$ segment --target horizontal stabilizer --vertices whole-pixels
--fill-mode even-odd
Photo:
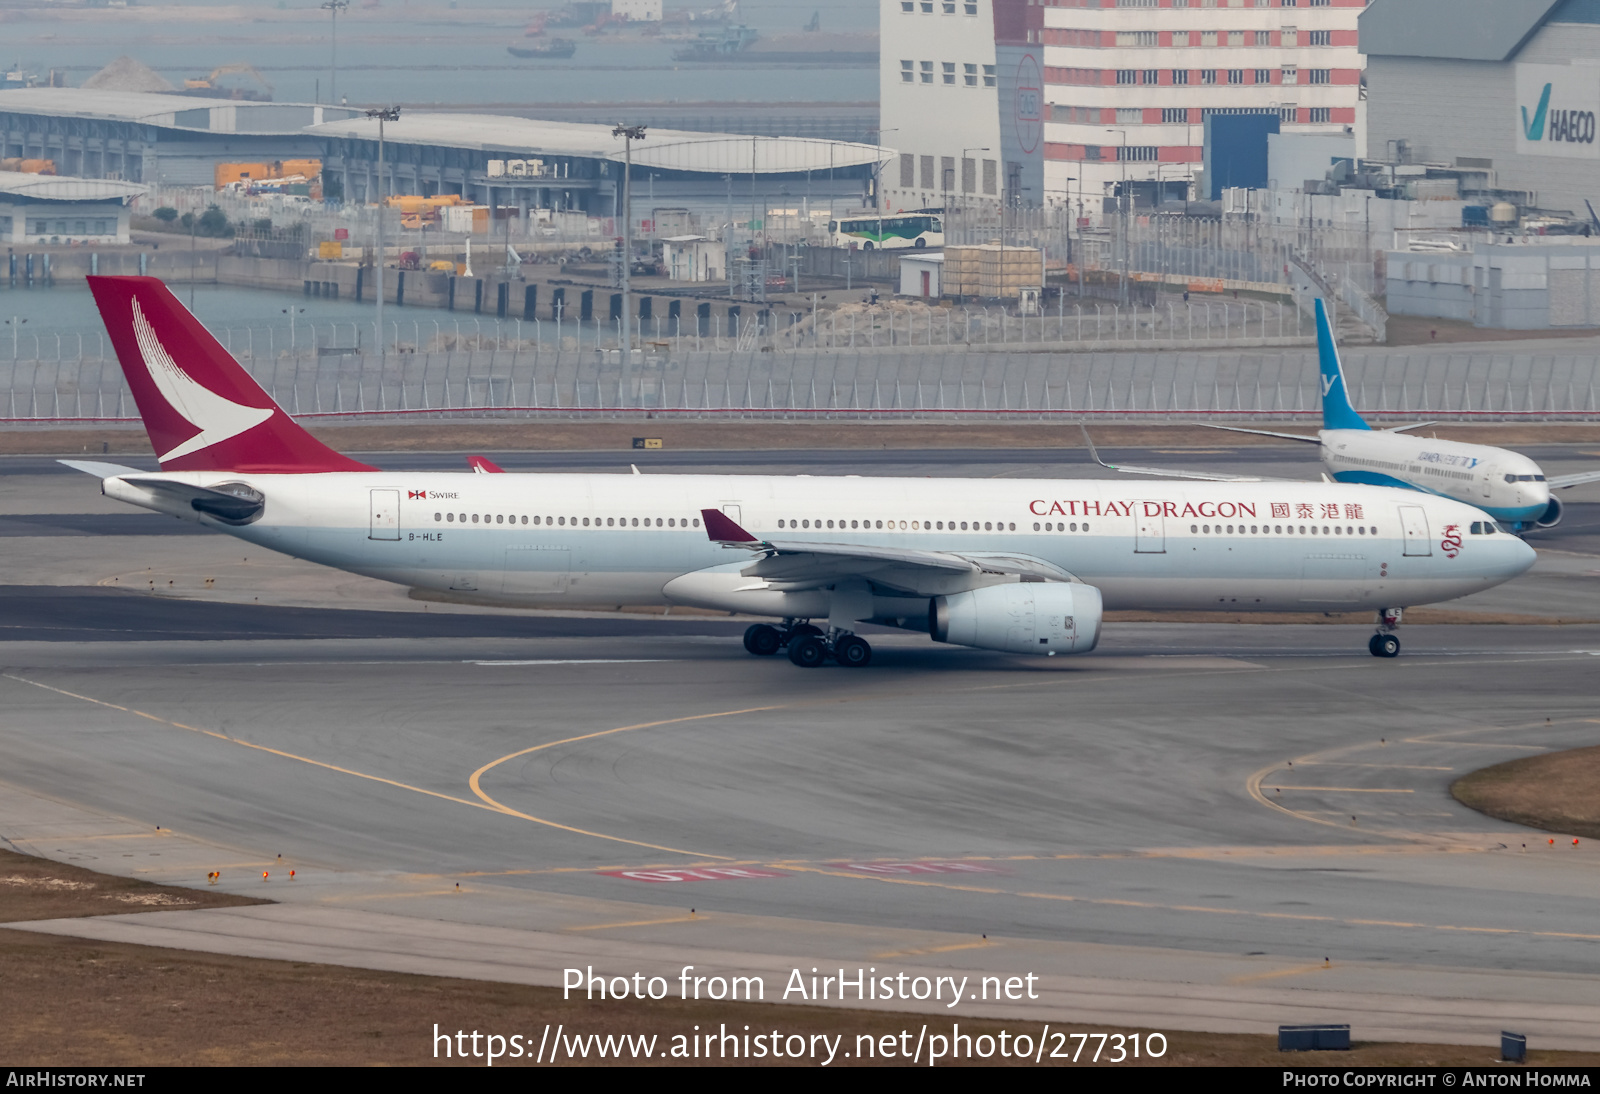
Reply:
[[[101,479],[129,475],[145,474],[146,472],[136,468],[111,463],[91,461],[63,460],[56,461],[63,465]]]

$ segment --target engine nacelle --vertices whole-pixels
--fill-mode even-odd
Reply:
[[[1102,596],[1098,589],[1087,584],[1025,582],[995,585],[931,599],[929,609],[929,632],[936,641],[1007,652],[1042,655],[1088,652],[1096,647],[1102,623]]]
[[[1551,497],[1548,506],[1542,515],[1535,520],[1536,526],[1540,528],[1551,528],[1559,524],[1564,514],[1564,506],[1557,498]]]

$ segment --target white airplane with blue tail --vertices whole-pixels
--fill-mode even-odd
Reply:
[[[1498,447],[1406,435],[1407,431],[1434,423],[1427,422],[1376,431],[1351,406],[1337,347],[1323,302],[1315,302],[1324,427],[1314,436],[1230,426],[1212,426],[1219,429],[1320,445],[1321,460],[1330,478],[1343,483],[1398,487],[1472,504],[1515,533],[1556,526],[1563,516],[1563,505],[1551,492],[1600,480],[1600,469],[1550,478],[1528,455]],[[1219,481],[1260,481],[1241,476],[1105,464],[1123,472]]]

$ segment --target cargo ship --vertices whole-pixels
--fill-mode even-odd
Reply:
[[[507,46],[508,52],[515,57],[527,59],[568,59],[574,56],[578,45],[572,40],[557,38],[546,43],[530,47]]]

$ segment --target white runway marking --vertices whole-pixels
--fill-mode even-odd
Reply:
[[[462,663],[484,666],[528,666],[547,665],[657,663],[668,661],[674,659],[545,659],[543,660],[469,660]]]

